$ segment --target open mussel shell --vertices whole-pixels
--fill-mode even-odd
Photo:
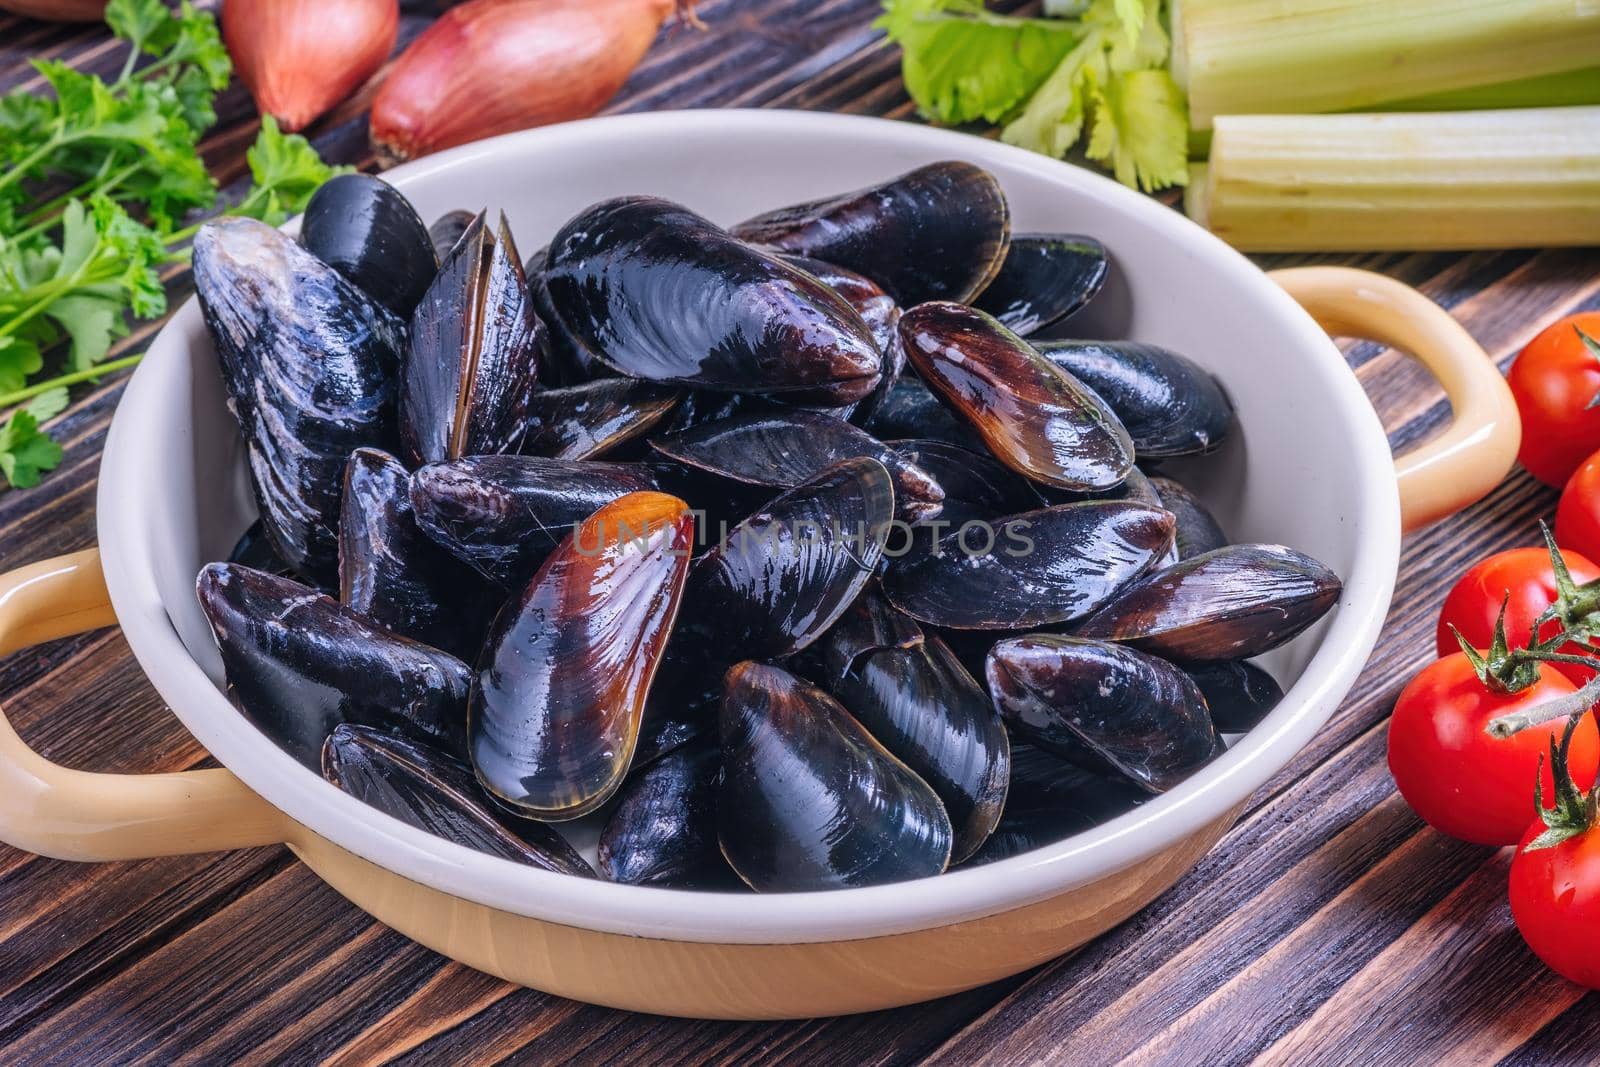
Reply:
[[[1230,543],[1230,539],[1210,511],[1195,493],[1174,479],[1158,475],[1149,477],[1149,483],[1157,495],[1161,505],[1174,514],[1176,521],[1175,538],[1178,558],[1185,559],[1221,548]]]
[[[1204,694],[1217,730],[1226,733],[1242,733],[1254,728],[1276,707],[1283,697],[1283,691],[1274,678],[1262,668],[1246,661],[1225,662],[1190,666],[1186,671]]]
[[[1110,262],[1104,245],[1087,236],[1056,234],[1015,234],[1000,271],[974,302],[974,306],[998,319],[1007,328],[1025,337],[1066,317],[1084,306],[1104,285]]]
[[[1076,635],[1125,643],[1165,658],[1189,664],[1252,658],[1288,642],[1323,616],[1338,600],[1343,586],[1337,575],[1312,557],[1280,545],[1238,544],[1186,559],[1122,590],[1077,626]]]
[[[448,255],[411,319],[411,336],[402,367],[399,408],[404,458],[413,466],[469,456],[516,452],[527,428],[528,399],[535,384],[543,326],[535,313],[516,248],[503,214],[494,233],[480,214]]]
[[[1097,774],[1032,745],[1013,742],[1011,749],[1011,774],[1004,810],[997,826],[979,850],[967,862],[967,866],[981,865],[1025,853],[1090,829],[1123,814],[1149,799],[1150,795],[1122,777]]]
[[[1174,786],[1223,751],[1204,699],[1196,684],[1178,668],[1158,658],[1121,645],[1049,634],[1034,634],[1001,640],[990,650],[986,666],[987,687],[1009,730],[1034,744],[1069,758],[1109,767],[1151,793],[1160,793]]]
[[[734,234],[742,239],[848,268],[877,282],[904,307],[931,300],[969,301],[991,283],[1004,261],[1010,240],[1010,212],[997,178],[982,168],[959,160],[929,164],[877,186],[769,212],[733,227]]]
[[[428,229],[404,195],[383,180],[364,173],[335,175],[320,185],[307,204],[300,228],[300,240],[305,247],[395,314],[408,320],[435,277],[439,264]]]
[[[337,530],[345,463],[353,449],[363,446],[392,449],[396,435],[394,377],[405,335],[403,323],[333,269],[275,228],[248,218],[225,218],[208,223],[195,235],[192,270],[202,312],[219,356],[230,405],[246,444],[252,483],[266,531],[279,555],[302,575],[323,586],[332,587],[337,580]]]
[[[469,660],[476,657],[489,618],[497,604],[481,577],[420,531],[416,524],[409,495],[410,476],[396,459],[376,449],[358,449],[352,454],[346,472],[339,541],[340,602],[395,632]]]
[[[988,522],[972,521],[938,541],[933,551],[913,553],[893,562],[883,581],[884,592],[896,607],[924,623],[959,629],[1020,629],[1077,619],[1103,606],[1121,586],[1141,575],[1169,549],[1174,522],[1168,512],[1132,502],[1110,501],[1058,505]]]
[[[657,427],[671,412],[681,396],[681,389],[626,378],[605,378],[579,385],[535,392],[529,400],[527,433],[522,446],[524,454],[570,460],[583,460],[602,456],[608,451]]]
[[[900,332],[909,362],[942,400],[972,425],[998,459],[1036,481],[1068,490],[1101,490],[1115,487],[1127,477],[1134,464],[1134,448],[1127,432],[1096,394],[988,315],[957,303],[931,303],[912,308],[901,317]]]
[[[230,692],[245,717],[288,753],[311,768],[319,768],[323,742],[336,725],[347,722],[420,734],[456,753],[464,751],[465,709],[471,672],[465,663],[440,650],[392,633],[300,583],[235,564],[213,563],[200,570],[196,592],[220,651]]]
[[[1130,342],[1082,341],[1039,341],[1035,346],[1041,355],[1092,389],[1124,425],[1140,460],[1206,453],[1218,448],[1230,433],[1235,409],[1214,377],[1193,361],[1161,347]]]
[[[484,576],[501,585],[520,589],[538,566],[583,519],[626,494],[659,488],[650,471],[641,465],[500,455],[472,457],[421,467],[411,476],[410,499],[415,520],[423,533]]]
[[[533,867],[584,877],[595,877],[594,869],[554,830],[543,823],[519,818],[488,802],[466,763],[433,745],[362,726],[341,723],[326,740],[321,755],[321,772],[327,780],[377,810],[450,842]]]
[[[470,227],[476,217],[473,212],[463,209],[456,209],[439,216],[428,228],[428,236],[433,247],[437,261],[441,262],[446,259],[464,234]]]
[[[779,658],[798,652],[821,636],[855,600],[879,563],[893,516],[894,494],[888,470],[874,458],[855,458],[838,463],[816,477],[780,495],[744,521],[694,562],[686,598],[690,605],[679,634],[725,664],[741,658]]]
[[[569,222],[553,240],[544,281],[553,311],[573,339],[591,354],[629,377],[729,391],[764,393],[801,392],[817,403],[847,404],[864,398],[879,381],[881,359],[872,334],[848,301],[813,276],[744,243],[684,207],[657,198],[629,197],[598,203]]]
[[[728,671],[720,718],[724,769],[717,802],[720,848],[740,878],[758,891],[805,891],[883,884],[940,874],[948,866],[952,845],[952,827],[938,796],[922,779],[891,754],[832,697],[779,668],[746,661]]]
[[[717,795],[721,766],[720,746],[710,736],[703,742],[679,748],[630,776],[599,837],[598,850],[599,871],[608,879],[619,883],[705,890],[743,888],[721,853],[717,828]]]
[[[982,521],[1039,507],[1042,502],[1033,484],[999,462],[986,452],[979,453],[965,447],[934,439],[906,439],[886,442],[908,460],[929,473],[944,491],[944,504],[939,516],[954,530],[967,521]]]
[[[521,596],[503,609],[491,628],[474,677],[468,711],[468,749],[479,780],[490,793],[518,813],[548,822],[577,818],[598,808],[619,788],[631,763],[648,694],[679,608],[694,538],[694,519],[681,499],[644,491],[622,497],[586,519],[543,564]]]
[[[959,863],[978,849],[999,820],[1009,778],[1009,743],[1006,731],[988,695],[937,636],[925,635],[918,624],[889,605],[880,595],[865,593],[807,656],[817,665],[813,680],[834,696],[871,735],[926,782],[942,801],[953,827],[951,863]]]
[[[654,438],[649,442],[656,451],[680,463],[752,485],[792,487],[809,480],[841,460],[868,456],[884,464],[893,479],[898,515],[909,523],[935,518],[940,512],[945,492],[932,475],[863,430],[837,418],[800,409],[734,416]]]

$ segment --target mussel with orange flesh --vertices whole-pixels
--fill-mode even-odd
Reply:
[[[1033,634],[999,641],[989,652],[986,666],[987,684],[996,706],[1012,732],[1038,746],[1093,767],[1109,767],[1147,791],[1158,794],[1180,782],[1223,751],[1203,696],[1194,682],[1178,668],[1158,658],[1121,645],[1049,634]]]
[[[1092,390],[1047,359],[990,316],[960,304],[932,302],[907,310],[900,322],[901,339],[911,365],[949,407],[972,425],[998,459],[1034,480],[1067,490],[1090,491],[1114,488],[1127,477],[1134,464],[1134,443],[1113,413]]]
[[[520,260],[503,214],[494,233],[482,215],[476,217],[446,259],[411,318],[411,335],[402,366],[399,404],[401,437],[405,458],[412,467],[468,456],[516,452],[520,446],[527,426],[528,400],[536,380],[543,325],[535,314]]]
[[[538,391],[530,398],[528,430],[521,449],[524,454],[567,460],[583,460],[601,457],[614,448],[654,429],[672,412],[683,392],[673,387],[627,378],[604,378],[578,385]]]
[[[595,871],[554,829],[543,823],[518,817],[491,803],[464,762],[431,744],[362,726],[341,723],[323,743],[321,772],[328,781],[370,806],[419,829],[459,845],[533,867],[583,877],[595,877]]]
[[[609,880],[627,884],[706,890],[742,888],[742,884],[722,856],[718,842],[716,804],[721,765],[720,748],[713,737],[676,749],[650,765],[636,770],[620,790],[618,803],[609,816],[598,840],[599,871]]]
[[[298,582],[233,564],[213,563],[200,570],[196,592],[220,651],[231,696],[247,719],[296,759],[313,768],[319,767],[323,742],[336,725],[346,722],[417,733],[456,753],[464,752],[465,710],[471,671],[465,663],[435,648],[395,634]]]
[[[997,275],[972,304],[1024,338],[1075,313],[1099,292],[1110,269],[1106,248],[1098,241],[1087,236],[1058,234],[1017,234],[1013,236],[1007,255]]]
[[[950,861],[953,831],[944,807],[930,786],[880,744],[832,697],[777,667],[745,661],[727,672],[720,718],[723,776],[717,799],[719,838],[724,856],[742,879],[757,891],[807,891],[898,882],[942,873]]]
[[[931,300],[969,301],[987,287],[1000,270],[1010,243],[1010,214],[1005,197],[996,178],[981,167],[962,161],[946,161],[925,165],[878,186],[768,212],[733,227],[733,233],[741,239],[844,267],[872,279],[905,307]]]
[[[631,764],[647,697],[680,605],[694,538],[694,519],[685,503],[664,493],[644,492],[625,495],[587,518],[542,565],[521,596],[504,607],[491,628],[473,680],[468,713],[468,749],[479,780],[490,793],[519,814],[544,821],[566,821],[596,810],[619,788]]]
[[[396,435],[394,375],[405,340],[405,324],[334,270],[277,229],[252,219],[227,217],[203,225],[194,239],[192,266],[197,296],[220,362],[229,402],[246,446],[252,485],[267,535],[280,556],[299,574],[326,588],[337,581],[337,533],[344,467],[352,450],[364,446],[392,449]]]
[[[411,203],[397,189],[375,176],[350,172],[327,179],[310,198],[301,222],[300,243],[397,316],[408,320],[440,267],[430,235]]]
[[[804,395],[808,402],[841,405],[862,399],[877,385],[882,361],[870,330],[844,298],[811,275],[746,244],[684,207],[652,197],[628,197],[599,203],[568,222],[553,240],[543,282],[553,311],[572,338],[590,354],[629,377],[727,391]]]
[[[1184,560],[1124,588],[1076,627],[1078,636],[1121,642],[1179,663],[1206,663],[1252,658],[1290,641],[1332,609],[1341,595],[1342,582],[1329,568],[1307,555],[1279,545],[1236,544]]]

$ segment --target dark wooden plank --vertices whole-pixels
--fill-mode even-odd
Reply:
[[[1455,575],[1486,550],[1534,541],[1534,519],[1550,514],[1555,494],[1518,475],[1470,511],[1408,541],[1384,635],[1361,680],[1319,737],[1259,792],[1227,838],[1159,902],[1096,942],[1030,974],[929,1005],[836,1020],[754,1025],[667,1020],[616,1013],[511,987],[442,959],[371,922],[280,850],[88,867],[0,851],[0,1062],[480,1062],[753,1061],[904,1063],[930,1055],[949,1062],[1129,1058],[1144,1062],[1315,1062],[1347,1058],[1528,1063],[1591,1062],[1600,1002],[1549,975],[1520,946],[1503,903],[1504,856],[1447,840],[1423,828],[1394,794],[1383,765],[1384,720],[1401,683],[1430,658],[1435,607]],[[711,0],[699,6],[709,30],[668,29],[608,111],[714,106],[800,107],[911,118],[895,55],[870,27],[877,0]],[[59,643],[0,662],[0,691],[20,732],[47,754],[83,768],[141,771],[195,766],[207,758],[148,689],[119,636],[99,633]],[[1536,330],[1571,309],[1600,307],[1600,252],[1519,252],[1273,257],[1262,264],[1339,263],[1384,271],[1420,287],[1455,313],[1503,365]],[[0,493],[0,568],[92,544],[96,463],[122,383],[114,376],[82,391],[53,428],[68,450],[62,468],[33,491]],[[1345,350],[1399,448],[1437,432],[1450,414],[1436,385],[1403,355],[1358,341]],[[122,57],[101,31],[0,18],[0,89],[39,82],[26,60],[43,56],[108,73]],[[243,194],[243,155],[257,129],[248,97],[237,85],[223,94],[203,151],[231,198]],[[359,97],[309,131],[330,159],[371,166]],[[138,352],[156,328],[143,325],[117,351]],[[168,277],[174,304],[189,292],[184,271]],[[407,14],[400,44],[419,33],[427,17]]]

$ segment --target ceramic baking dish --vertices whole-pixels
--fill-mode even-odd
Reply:
[[[1345,579],[1341,604],[1316,627],[1268,659],[1288,693],[1274,713],[1215,762],[1174,790],[1111,822],[1033,853],[928,880],[829,893],[725,896],[592,882],[523,867],[428,836],[344,795],[275,747],[231,707],[221,690],[221,664],[194,596],[200,565],[223,557],[254,515],[240,445],[197,306],[191,299],[166,324],[130,383],[110,429],[98,482],[98,550],[29,565],[0,579],[0,652],[117,623],[154,686],[223,768],[140,776],[85,773],[45,762],[0,720],[0,839],[37,853],[82,860],[112,860],[284,843],[346,897],[390,927],[475,968],[567,997],[655,1013],[738,1018],[811,1016],[873,1009],[937,997],[1015,973],[1072,948],[1131,915],[1178,879],[1227,829],[1253,791],[1284,766],[1327,719],[1359,675],[1387,613],[1403,530],[1443,516],[1487,493],[1514,461],[1517,415],[1495,366],[1443,310],[1401,283],[1360,271],[1315,267],[1268,275],[1166,206],[1089,172],[986,140],[905,123],[808,113],[719,111],[662,113],[600,119],[514,134],[437,155],[387,174],[429,219],[450,208],[503,207],[524,247],[536,248],[572,213],[601,197],[645,192],[676,199],[720,221],[882,180],[929,161],[961,157],[992,169],[1007,190],[1016,229],[1090,232],[1113,252],[1113,280],[1073,331],[1164,344],[1197,358],[1223,379],[1237,406],[1240,429],[1223,453],[1185,472],[1237,539],[1287,543],[1324,561]],[[1455,413],[1449,429],[1396,464],[1365,394],[1325,330],[1386,341],[1419,357],[1443,383]]]

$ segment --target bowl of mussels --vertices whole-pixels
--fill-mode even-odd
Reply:
[[[1452,430],[1414,456],[1400,492],[1384,431],[1336,346],[1284,287],[1351,332],[1410,339],[1442,377],[1481,381],[1495,370],[1436,306],[1398,284],[1360,272],[1309,270],[1273,279],[1165,206],[1073,167],[964,135],[875,120],[772,112],[686,113],[601,119],[488,140],[389,172],[333,178],[289,227],[218,219],[195,236],[192,299],[158,337],[115,416],[99,485],[100,564],[130,646],[175,713],[222,765],[193,796],[122,795],[146,855],[279,840],[381,921],[476,968],[571,997],[670,1014],[755,1017],[831,1014],[927,999],[1013,973],[1083,942],[1146,904],[1190,868],[1334,711],[1374,645],[1395,577],[1404,497],[1456,509],[1501,471],[1439,484],[1440,471],[1507,464],[1503,432],[1463,405]],[[107,850],[40,833],[27,845],[86,857]]]

